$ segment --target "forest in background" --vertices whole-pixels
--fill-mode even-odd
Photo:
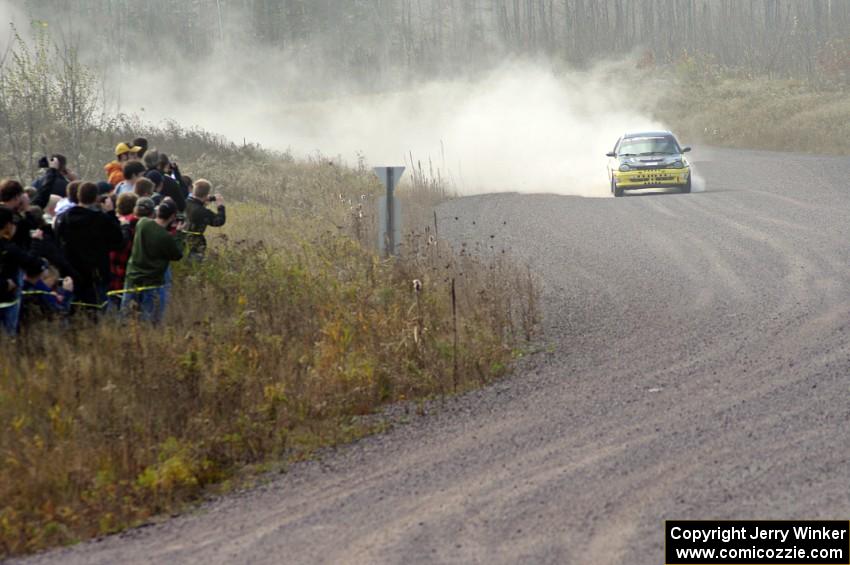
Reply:
[[[381,88],[408,78],[452,77],[489,68],[509,57],[542,57],[582,68],[602,59],[621,59],[627,54],[639,53],[645,65],[674,62],[684,56],[695,57],[750,75],[847,83],[850,75],[850,3],[845,0],[458,0],[178,0],[91,0],[71,3],[64,0],[22,0],[13,4],[29,18],[62,28],[66,37],[81,36],[88,53],[96,53],[108,66],[141,63],[169,67],[217,53],[220,49],[264,56],[266,49],[280,50],[292,64],[311,67],[320,76],[332,77],[342,74],[355,79],[363,88]]]

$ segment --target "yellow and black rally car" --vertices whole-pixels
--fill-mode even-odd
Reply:
[[[625,190],[672,187],[678,188],[684,193],[691,193],[691,174],[690,165],[684,154],[689,152],[692,148],[680,146],[674,135],[668,131],[652,131],[646,132],[627,133],[618,140],[613,151],[609,152],[608,174],[612,193],[617,197],[623,196]]]

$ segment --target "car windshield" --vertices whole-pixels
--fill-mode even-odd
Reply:
[[[679,153],[678,147],[676,143],[672,138],[666,137],[649,137],[645,138],[636,138],[624,139],[621,144],[618,151],[618,156],[640,156],[663,155],[671,155]]]

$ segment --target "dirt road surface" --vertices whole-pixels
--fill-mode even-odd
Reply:
[[[708,187],[705,193],[601,199],[507,194],[459,199],[439,208],[441,233],[455,240],[505,247],[529,261],[544,281],[545,332],[552,352],[539,354],[511,379],[447,403],[435,413],[296,467],[264,487],[224,498],[183,517],[106,540],[39,556],[32,563],[88,564],[93,563],[459,563],[662,564],[663,519],[848,518],[850,502],[850,159],[746,151],[706,150],[694,157]]]

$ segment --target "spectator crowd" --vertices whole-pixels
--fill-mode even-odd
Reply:
[[[78,179],[61,153],[40,159],[43,174],[26,188],[18,180],[0,180],[0,335],[15,335],[37,320],[85,316],[96,318],[111,312],[122,316],[133,313],[154,324],[162,320],[168,303],[172,262],[184,259],[193,262],[202,261],[206,250],[205,229],[224,225],[226,218],[222,196],[212,194],[211,183],[202,179],[195,181],[181,173],[177,163],[149,145],[143,137],[129,143],[119,143],[115,149],[115,160],[104,166],[106,180],[98,182]]]

